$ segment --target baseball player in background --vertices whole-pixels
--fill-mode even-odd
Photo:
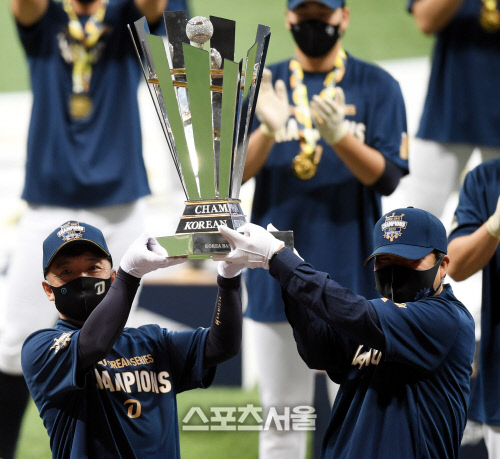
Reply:
[[[113,270],[111,256],[101,230],[82,222],[68,222],[54,230],[43,242],[43,289],[48,299],[54,302],[60,318],[55,327],[38,330],[28,337],[22,348],[22,368],[28,386],[49,435],[53,458],[180,458],[176,394],[199,387],[206,388],[211,384],[218,364],[237,354],[241,344],[242,318],[240,291],[242,264],[219,262],[218,290],[211,327],[173,333],[156,325],[145,325],[138,328],[124,328],[142,276],[151,271],[184,262],[188,257],[169,258],[167,253],[152,236],[144,233],[130,246],[121,260],[118,271]]]
[[[427,210],[438,216],[442,216],[445,205],[452,192],[458,193],[461,183],[461,175],[474,149],[479,148],[484,161],[500,156],[500,113],[497,109],[498,85],[500,78],[500,17],[497,0],[408,0],[408,9],[413,15],[420,30],[426,34],[434,34],[436,39],[432,58],[431,72],[424,106],[416,139],[412,143],[410,158],[411,173],[405,181],[408,203]]]
[[[466,175],[455,214],[448,246],[451,261],[449,267],[450,276],[457,281],[463,281],[482,269],[481,341],[479,349],[477,377],[472,389],[469,413],[470,418],[483,424],[483,432],[489,459],[500,459],[500,364],[498,360],[500,349],[500,318],[498,310],[500,300],[499,279],[500,251],[499,247],[500,233],[500,158],[482,163]]]
[[[326,370],[329,377],[340,385],[323,443],[321,457],[330,459],[391,458],[458,458],[460,445],[466,420],[475,343],[473,318],[465,307],[454,295],[450,285],[442,284],[449,264],[446,231],[441,221],[428,212],[414,208],[400,208],[383,215],[373,227],[373,251],[364,264],[375,258],[374,275],[377,289],[383,297],[369,300],[342,286],[328,274],[317,270],[289,249],[262,227],[249,223],[239,229],[242,233],[219,226],[219,231],[229,240],[232,250],[228,256],[218,258],[255,268],[276,279],[284,298],[284,311],[291,326],[300,356],[310,368]]]
[[[39,253],[45,236],[68,215],[101,227],[115,256],[121,258],[137,233],[144,227],[145,203],[141,198],[150,193],[143,158],[137,92],[142,73],[126,26],[145,15],[153,31],[160,31],[162,12],[167,9],[186,9],[186,0],[11,0],[11,7],[28,61],[33,95],[33,103],[28,139],[24,189],[21,197],[29,204],[18,225],[9,264],[4,318],[0,333],[0,458],[13,459],[21,421],[29,396],[21,371],[20,355],[22,343],[30,333],[40,327],[50,327],[57,321],[55,309],[49,307],[38,285],[39,273],[32,261],[33,256]]]
[[[343,49],[341,39],[349,24],[350,14],[343,0],[308,1],[288,0],[285,20],[295,42],[295,57],[273,65],[264,71],[256,108],[257,120],[250,138],[243,180],[256,178],[251,221],[264,226],[272,221],[281,229],[293,230],[296,249],[318,269],[331,273],[342,284],[359,294],[372,298],[377,296],[373,276],[361,268],[362,262],[372,251],[371,230],[381,214],[381,196],[391,194],[402,176],[407,174],[405,106],[399,85],[388,73],[378,67],[355,58]],[[259,391],[264,410],[313,404],[315,373],[307,368],[294,350],[292,331],[286,322],[279,286],[263,270],[248,271],[247,281],[249,302],[246,314],[251,320],[253,337],[250,341],[256,356]],[[279,458],[302,459],[306,454],[306,431],[279,431],[273,428],[260,432],[259,449],[261,459]]]

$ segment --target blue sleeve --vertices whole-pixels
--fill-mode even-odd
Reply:
[[[29,388],[34,398],[37,393],[49,394],[52,399],[68,391],[83,388],[84,379],[79,377],[77,371],[77,344],[80,331],[65,332],[53,329],[38,330],[28,337],[23,346],[21,356],[22,370]]]
[[[205,344],[209,329],[199,328],[193,331],[170,332],[164,329],[165,338],[170,360],[172,373],[177,393],[196,388],[206,388],[210,386],[215,375],[216,366],[205,369],[203,364],[204,360]]]
[[[270,266],[270,274],[280,282],[287,316],[297,334],[300,334],[300,346],[307,359],[303,357],[308,365],[331,371],[343,369],[350,361],[360,343],[380,350],[384,349],[384,337],[378,323],[378,318],[372,305],[364,298],[339,285],[325,273],[317,271],[298,257],[290,249],[283,249],[273,260]]]
[[[407,130],[406,111],[403,96],[398,82],[384,70],[377,72],[372,72],[372,83],[370,91],[367,95],[370,99],[374,99],[373,103],[370,103],[369,116],[367,123],[366,144],[371,147],[379,151],[385,157],[386,161],[390,161],[400,168],[406,176],[408,172],[408,163],[406,147],[407,143]]]
[[[133,276],[118,268],[117,274],[108,292],[103,300],[90,315],[81,329],[78,341],[78,367],[81,371],[87,369],[110,353],[116,341],[122,332],[128,319],[134,298],[141,280]]]
[[[62,9],[62,5],[57,5],[51,0],[49,0],[47,9],[38,22],[31,26],[25,27],[16,22],[16,25],[20,40],[27,55],[28,56],[35,56],[40,55],[49,50],[51,45],[50,40],[42,39],[48,35],[48,31],[52,28],[57,27],[56,15],[67,15]]]
[[[355,343],[334,330],[326,321],[320,318],[310,309],[300,304],[287,292],[283,290],[282,295],[285,306],[285,313],[288,321],[292,327],[298,353],[309,368],[328,371],[330,377],[334,382],[341,383],[344,373],[349,369],[351,361],[357,347]]]
[[[479,228],[495,211],[498,198],[500,194],[500,163],[497,159],[481,164],[467,174],[459,196],[459,202],[455,212],[451,228],[450,241],[457,237],[471,234]]]
[[[391,301],[386,298],[371,300],[380,322],[385,338],[385,352],[384,357],[386,361],[400,364],[404,364],[424,373],[432,372],[439,366],[447,355],[455,340],[459,329],[459,317],[456,308],[451,302],[435,297],[429,297],[416,302],[399,304]]]
[[[386,160],[384,170],[381,176],[376,183],[371,186],[374,190],[380,193],[381,195],[386,196],[390,195],[396,188],[399,183],[400,179],[406,174],[405,170],[397,166],[390,161]]]

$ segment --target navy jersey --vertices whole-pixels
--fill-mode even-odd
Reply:
[[[369,298],[377,297],[373,276],[369,271],[362,269],[362,263],[372,250],[372,228],[381,215],[381,195],[372,188],[362,185],[323,139],[317,141],[324,149],[316,174],[311,180],[302,180],[295,176],[292,167],[292,161],[300,151],[298,125],[295,116],[291,116],[286,127],[286,132],[278,137],[265,164],[256,177],[255,192],[253,200],[251,222],[266,227],[269,222],[281,230],[294,230],[294,245],[300,254],[319,270],[331,273],[340,283]],[[404,101],[398,83],[384,70],[348,55],[344,78],[337,84],[344,90],[347,106],[351,106],[347,117],[350,130],[359,140],[382,153],[387,160],[392,162],[408,173],[407,160],[400,157],[401,137],[407,131]],[[247,316],[257,321],[286,321],[280,289],[264,270],[249,270],[247,274],[249,293]],[[309,101],[315,93],[320,94],[327,73],[304,72],[304,83],[307,88]],[[293,104],[288,60],[269,67],[273,75],[273,83],[281,78],[287,86],[289,103]],[[259,126],[257,120],[253,127]]]
[[[498,84],[500,80],[500,31],[488,32],[482,28],[479,21],[482,4],[481,0],[464,0],[459,10],[450,23],[437,33],[432,59],[432,66],[427,95],[417,135],[421,138],[442,142],[453,142],[496,147],[500,147],[500,112],[496,109],[500,103]],[[416,0],[409,0],[408,5],[410,11]]]
[[[95,109],[87,119],[75,121],[69,116],[69,103],[72,92],[72,63],[67,63],[63,56],[71,52],[68,37],[68,16],[63,9],[62,3],[50,0],[47,10],[38,23],[28,28],[18,25],[19,35],[28,60],[33,96],[33,104],[28,139],[25,183],[22,198],[31,203],[81,208],[112,205],[130,202],[150,193],[143,161],[137,90],[142,73],[127,26],[143,16],[137,9],[133,0],[110,0],[103,22],[106,30],[96,47],[89,92]],[[185,8],[185,0],[169,1],[169,9]]]
[[[470,415],[471,419],[491,425],[500,425],[500,394],[498,390],[500,386],[500,312],[498,306],[500,302],[500,287],[498,281],[500,277],[500,246],[482,272],[481,337],[478,364],[478,374],[471,394]],[[484,224],[495,211],[500,193],[500,159],[495,159],[481,164],[467,174],[460,194],[459,201],[455,214],[449,241],[457,237],[471,234]]]
[[[197,387],[209,387],[216,371],[214,366],[209,370],[202,369],[205,343],[209,328],[183,332],[170,332],[155,325],[124,329],[108,356],[96,364],[84,375],[77,372],[77,345],[80,329],[60,319],[55,328],[38,331],[29,336],[22,349],[22,369],[31,394],[50,437],[50,444],[54,458],[156,458],[161,457],[180,458],[176,394]]]
[[[442,293],[414,302],[397,304],[385,298],[367,301],[341,286],[324,273],[316,271],[289,251],[282,251],[273,262],[269,271],[281,284],[288,319],[293,327],[299,351],[309,367],[326,370],[331,379],[340,385],[323,443],[322,458],[355,459],[376,457],[382,459],[406,458],[457,458],[466,421],[475,342],[473,318],[463,304],[456,299],[450,286],[446,284]],[[383,342],[377,350],[371,345],[380,329],[383,334]],[[366,312],[375,311],[377,321],[369,322]]]
[[[403,305],[394,303],[384,298],[371,301],[377,313],[386,341],[385,349],[381,352],[345,339],[340,339],[337,352],[346,353],[345,367],[331,373],[342,386],[334,406],[323,446],[323,457],[334,458],[358,458],[365,457],[392,458],[458,458],[460,445],[467,418],[467,409],[470,393],[470,379],[475,341],[473,320],[469,312],[454,296],[450,285],[445,285],[444,292],[439,295]]]

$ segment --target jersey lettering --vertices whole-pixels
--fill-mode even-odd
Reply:
[[[357,123],[354,121],[349,121],[345,121],[348,123],[348,128],[351,133],[359,140],[363,143],[365,143],[365,139],[366,127],[364,123]]]
[[[359,365],[360,370],[363,366],[363,365],[367,366],[372,365],[378,365],[380,361],[382,356],[381,352],[375,349],[370,349],[366,351],[361,352],[364,346],[360,344],[355,354],[351,364],[353,366]]]
[[[108,372],[109,371],[103,371],[102,376],[102,381],[104,388],[106,388],[112,392],[116,391],[115,390],[115,387],[113,383],[112,384],[110,376]]]
[[[300,141],[300,133],[298,124],[295,118],[290,118],[285,128],[276,133],[275,140],[278,143],[292,141]],[[365,143],[366,133],[366,125],[363,123],[358,123],[352,120],[345,120],[344,122],[347,126],[349,131],[359,140],[363,143]],[[320,134],[316,129],[312,129],[312,141],[318,142],[320,138]]]
[[[163,371],[158,374],[158,380],[160,384],[159,388],[160,392],[165,393],[166,393],[170,392],[171,388],[171,383],[168,378],[169,378],[169,373],[165,371]]]
[[[169,379],[169,373],[165,371],[158,372],[144,370],[131,372],[110,372],[104,369],[101,374],[96,367],[94,370],[97,386],[100,390],[105,390],[129,393],[140,392],[149,392],[166,394],[172,390],[172,385]]]
[[[151,390],[151,381],[148,372],[143,370],[143,371],[140,372],[140,383],[142,387],[144,392],[150,392]]]
[[[116,373],[115,375],[116,391],[125,391],[125,388],[123,383],[122,378],[120,373]]]
[[[127,358],[120,358],[115,360],[109,361],[105,359],[98,362],[101,366],[109,366],[110,369],[120,368],[124,368],[128,366],[133,366],[144,365],[149,364],[155,362],[151,354],[147,354],[149,355],[136,356],[129,359]]]

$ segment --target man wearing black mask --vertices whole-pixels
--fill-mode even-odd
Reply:
[[[23,374],[48,434],[53,458],[159,458],[180,459],[178,418],[176,396],[186,390],[209,387],[215,374],[216,366],[240,352],[242,321],[240,286],[242,265],[220,262],[218,266],[218,292],[214,302],[214,313],[210,327],[183,331],[171,331],[152,324],[133,328],[125,327],[132,304],[143,276],[150,272],[188,261],[186,257],[169,257],[167,252],[151,234],[143,233],[127,250],[121,260],[117,271],[113,269],[111,255],[103,235],[99,229],[83,222],[70,221],[58,226],[43,242],[43,289],[49,301],[55,302],[60,318],[54,327],[41,329],[31,334],[24,343],[21,357]],[[169,298],[157,298],[167,302]]]
[[[407,173],[406,116],[403,98],[398,83],[384,70],[354,57],[343,49],[342,38],[349,24],[351,13],[343,0],[308,1],[288,0],[285,21],[296,45],[294,57],[265,69],[256,108],[257,120],[250,138],[243,180],[255,177],[255,193],[252,210],[252,222],[264,227],[272,221],[281,229],[293,229],[297,250],[318,269],[329,273],[342,284],[359,294],[369,298],[377,296],[373,276],[362,268],[362,262],[372,251],[371,229],[381,214],[381,196],[391,194],[397,186],[401,177]],[[294,351],[293,335],[286,321],[279,286],[262,270],[248,271],[248,305],[247,312],[254,337],[251,342],[255,349],[260,396],[265,410],[276,408],[280,413],[313,403],[315,373],[307,368]],[[306,454],[306,431],[280,430],[272,426],[260,433],[260,459],[282,458],[303,459]],[[335,386],[330,384],[330,399],[334,398]]]
[[[394,458],[457,458],[467,415],[475,340],[473,318],[463,304],[455,298],[450,285],[443,285],[449,262],[446,232],[441,221],[428,212],[414,208],[400,208],[387,213],[380,218],[373,228],[373,251],[364,264],[373,259],[377,288],[384,297],[369,300],[340,285],[325,272],[318,271],[294,253],[262,227],[248,223],[236,231],[220,226],[219,230],[228,240],[232,249],[231,254],[217,259],[243,264],[250,268],[264,267],[279,286],[284,299],[284,312],[292,328],[298,351],[305,363],[312,369],[325,370],[330,378],[340,385],[323,443],[321,457],[325,459]]]

